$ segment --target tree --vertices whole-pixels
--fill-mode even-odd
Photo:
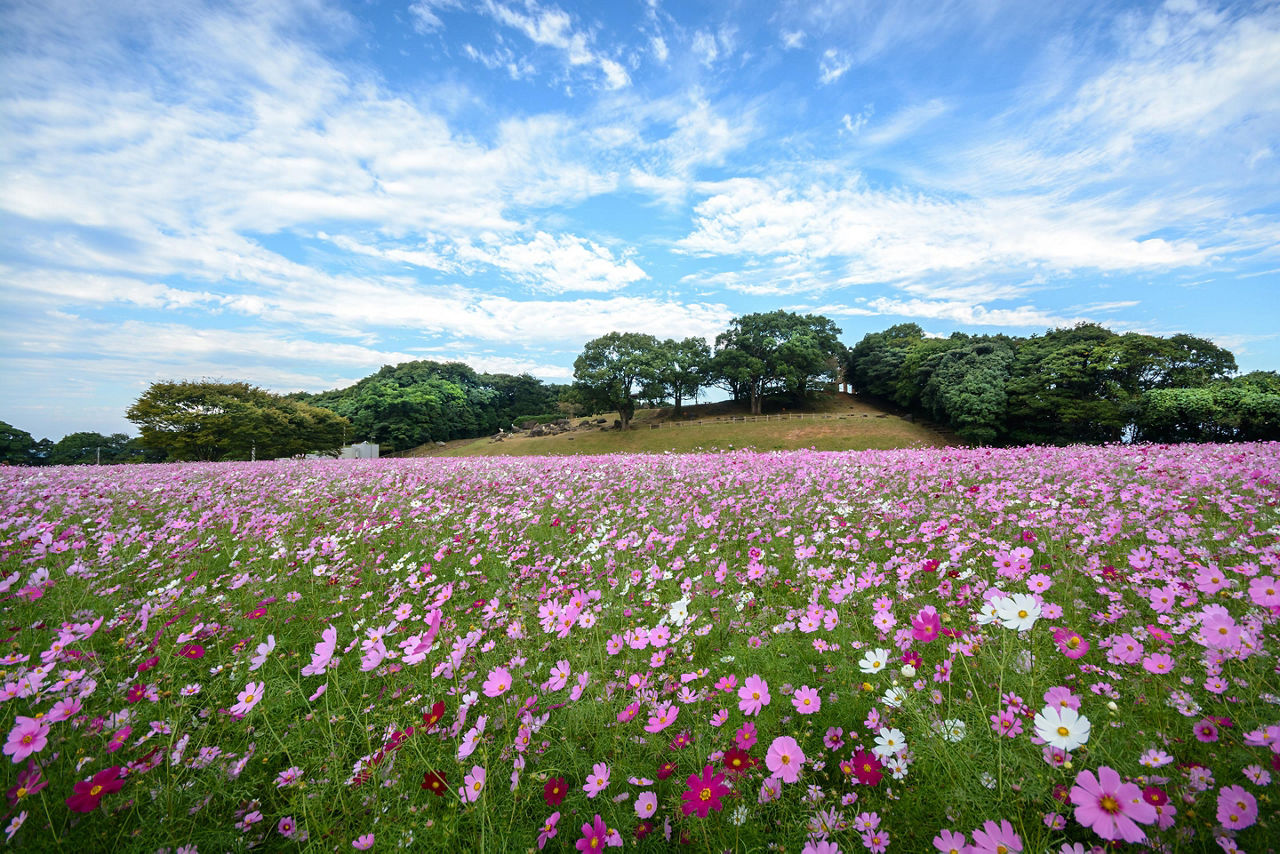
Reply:
[[[761,414],[763,396],[784,391],[799,397],[806,395],[812,382],[824,376],[833,379],[844,351],[838,339],[841,330],[828,318],[818,315],[801,315],[784,311],[750,314],[733,319],[728,330],[717,336],[711,371],[735,396],[749,398],[752,414]]]
[[[284,398],[247,383],[185,382],[154,382],[127,412],[127,418],[139,426],[145,446],[164,450],[172,460],[206,460],[266,458],[337,449],[341,445],[346,420],[332,412],[298,400]]]
[[[848,351],[844,361],[844,375],[858,393],[891,400],[900,393],[908,399],[918,399],[919,391],[904,387],[899,391],[900,382],[904,379],[903,370],[911,353],[925,340],[922,328],[914,323],[895,325],[882,332],[868,334],[856,345]],[[915,388],[923,389],[923,383],[918,383]]]
[[[574,386],[578,400],[596,412],[614,410],[618,411],[622,430],[628,429],[635,408],[635,399],[642,390],[656,383],[659,371],[659,342],[654,336],[645,334],[612,332],[588,342],[574,364]]]
[[[674,406],[673,414],[678,418],[682,413],[682,402],[686,398],[696,399],[699,390],[705,381],[711,358],[710,348],[703,338],[689,337],[679,341],[670,338],[662,342],[656,354],[657,382],[661,397],[672,399]]]
[[[29,465],[35,463],[34,452],[36,447],[36,443],[31,434],[0,420],[0,463],[15,465]]]
[[[55,465],[90,464],[95,463],[109,464],[123,462],[131,457],[130,439],[125,433],[116,433],[109,436],[94,432],[77,432],[65,436],[53,445],[48,456],[48,463]]]

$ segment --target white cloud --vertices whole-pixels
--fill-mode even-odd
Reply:
[[[414,0],[409,7],[409,11],[413,19],[415,30],[421,33],[430,33],[443,27],[444,23],[438,14],[438,10],[462,8],[461,0]]]
[[[459,248],[459,255],[466,260],[482,262],[499,268],[538,291],[548,293],[563,293],[571,291],[613,291],[647,278],[647,274],[630,258],[616,259],[608,248],[572,235],[553,236],[539,231],[530,241],[512,242],[491,246],[468,246]]]
[[[926,102],[909,106],[890,117],[881,125],[875,126],[860,136],[860,143],[871,146],[885,146],[909,137],[949,111],[948,105],[940,99],[932,99]]]
[[[622,88],[631,82],[623,66],[610,57],[597,53],[593,48],[591,34],[575,28],[571,16],[557,6],[542,6],[534,0],[526,0],[525,4],[528,14],[494,0],[486,0],[483,8],[495,21],[518,30],[536,45],[552,48],[560,52],[571,66],[593,65],[599,68],[604,75],[607,88],[613,89]]]
[[[695,230],[677,243],[683,251],[702,256],[742,256],[811,262],[822,259],[841,259],[846,283],[909,282],[940,272],[970,274],[1011,269],[1104,270],[1162,269],[1205,262],[1207,254],[1192,242],[1145,237],[1087,204],[1037,196],[984,199],[955,199],[896,190],[880,190],[855,181],[833,186],[814,182],[801,186],[796,178],[736,179],[704,186],[709,196],[695,207]]]
[[[781,41],[784,47],[789,50],[798,49],[803,46],[805,35],[804,31],[800,30],[784,30],[781,34]]]
[[[720,55],[720,47],[715,34],[704,30],[698,30],[694,35],[691,46],[693,53],[702,64],[708,67],[712,66]]]
[[[650,41],[651,50],[658,63],[665,65],[669,57],[669,49],[664,39],[660,36],[653,36]]]
[[[839,51],[833,48],[825,50],[819,60],[820,82],[825,85],[839,80],[852,67],[852,62]]]

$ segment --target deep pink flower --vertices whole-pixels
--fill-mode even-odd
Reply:
[[[1087,653],[1090,648],[1089,642],[1075,632],[1062,628],[1054,630],[1053,638],[1060,651],[1069,658],[1078,659]]]
[[[181,647],[175,654],[195,660],[203,657],[205,653],[204,649],[200,644],[188,643]]]
[[[693,774],[687,778],[688,789],[682,795],[682,811],[685,817],[695,813],[701,818],[706,817],[711,810],[719,811],[723,808],[722,797],[732,791],[724,784],[725,776],[714,771],[712,765],[705,765],[701,775]]]
[[[915,615],[911,620],[913,638],[926,643],[930,642],[939,635],[941,628],[940,617],[932,606],[927,606]]]
[[[1069,794],[1072,803],[1076,805],[1075,820],[1108,840],[1122,839],[1127,842],[1143,842],[1146,838],[1145,833],[1137,824],[1151,824],[1157,817],[1155,808],[1143,799],[1141,791],[1136,784],[1123,782],[1119,774],[1109,767],[1101,766],[1096,777],[1090,770],[1080,771]]]
[[[73,786],[73,795],[66,799],[67,807],[73,811],[89,813],[95,810],[104,796],[122,789],[124,781],[119,778],[122,770],[121,766],[111,766],[94,775],[89,781],[76,782]]]
[[[575,847],[580,851],[589,854],[600,851],[606,846],[609,834],[608,829],[599,814],[595,814],[592,823],[584,823],[582,827],[583,837],[575,842]]]

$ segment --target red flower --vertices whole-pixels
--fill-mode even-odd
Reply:
[[[245,615],[247,619],[257,619],[265,616],[267,612],[266,608],[260,607],[249,612]]]
[[[880,770],[883,766],[878,757],[859,748],[850,759],[853,765],[853,773],[860,783],[872,786],[878,785],[883,776]]]
[[[544,799],[548,806],[556,807],[562,802],[566,795],[568,790],[566,780],[562,777],[553,777],[548,780],[544,786]]]
[[[445,712],[445,705],[443,701],[439,701],[434,704],[429,712],[423,714],[423,723],[426,731],[429,731],[437,725],[443,717]]]
[[[153,656],[142,662],[137,667],[137,672],[140,674],[156,666],[159,662],[159,658]]]
[[[665,762],[658,768],[657,775],[658,779],[664,780],[670,777],[677,769],[676,763],[671,762]]]
[[[73,786],[74,794],[66,800],[68,808],[74,811],[87,813],[95,810],[104,795],[117,791],[123,787],[123,780],[119,778],[122,770],[120,766],[112,766],[97,773],[88,781],[76,782]]]
[[[448,789],[448,785],[444,772],[438,771],[425,772],[421,788],[430,791],[439,797],[443,797]]]
[[[683,802],[680,808],[686,817],[695,813],[700,817],[706,817],[711,810],[719,811],[723,808],[722,797],[731,791],[724,783],[725,777],[715,772],[712,766],[705,765],[701,775],[696,774],[690,775],[687,780],[688,789],[682,795]]]
[[[756,760],[745,751],[737,748],[731,748],[723,755],[723,763],[726,770],[732,773],[739,774],[747,771],[756,765]]]
[[[126,700],[131,704],[137,703],[145,697],[146,687],[145,683],[137,683],[130,688],[126,695]]]

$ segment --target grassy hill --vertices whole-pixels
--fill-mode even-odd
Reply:
[[[822,450],[861,450],[957,444],[954,438],[843,393],[821,397],[804,411],[773,410],[752,418],[745,405],[728,402],[686,407],[682,419],[673,418],[670,408],[638,410],[627,433],[603,428],[596,422],[603,417],[606,427],[613,424],[615,413],[571,420],[574,430],[556,435],[533,437],[520,433],[496,442],[490,438],[459,440],[441,446],[425,445],[407,452],[404,456],[572,455],[579,454],[690,452],[751,448],[762,451],[807,448]],[[578,426],[588,420],[592,426]]]

